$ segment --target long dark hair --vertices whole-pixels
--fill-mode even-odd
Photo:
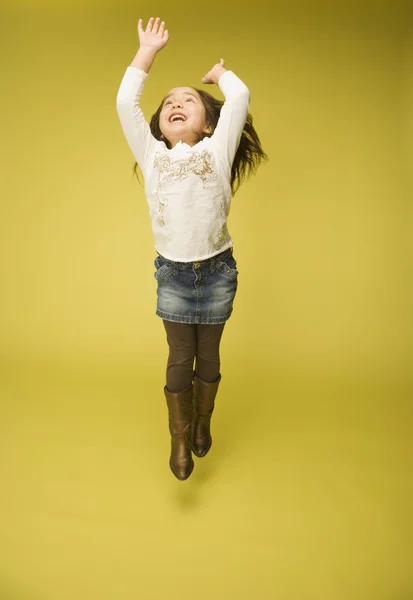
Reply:
[[[269,160],[262,148],[259,137],[253,125],[253,119],[250,113],[248,114],[232,166],[230,180],[232,195],[237,191],[241,184],[245,179],[256,171],[261,162]],[[193,88],[199,95],[204,106],[206,115],[206,125],[212,129],[211,133],[202,133],[197,141],[201,141],[205,137],[211,137],[218,123],[221,110],[224,102],[217,99],[206,91]],[[170,150],[171,144],[162,134],[159,124],[160,115],[163,105],[164,99],[153,115],[149,123],[152,134],[157,140],[162,140]],[[135,161],[133,171],[138,179],[138,165]]]

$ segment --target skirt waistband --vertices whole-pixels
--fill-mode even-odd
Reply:
[[[224,251],[210,258],[198,261],[188,262],[183,262],[173,261],[164,257],[158,253],[158,256],[167,264],[178,267],[180,269],[205,269],[207,270],[214,269],[216,264],[224,261],[228,258],[232,256],[233,252],[233,246]]]

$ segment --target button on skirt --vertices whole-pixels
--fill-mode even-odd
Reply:
[[[223,323],[228,320],[233,310],[233,304],[238,284],[238,271],[232,248],[230,248],[211,258],[197,262],[175,262],[158,255],[154,262],[156,270],[154,276],[157,282],[157,301],[156,314],[163,319],[170,321],[194,324],[216,324]]]

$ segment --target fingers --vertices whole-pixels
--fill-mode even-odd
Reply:
[[[146,28],[145,32],[154,34],[161,38],[168,38],[169,34],[168,30],[165,28],[166,24],[163,20],[162,22],[159,17],[155,18],[151,17],[148,22]],[[138,31],[143,33],[143,20],[139,18],[138,23]]]
[[[216,64],[207,74],[202,77],[202,82],[208,84],[213,83],[214,81],[214,74],[216,70],[216,67],[219,66],[224,67],[224,62],[225,62],[223,58],[221,58],[219,63]]]
[[[152,32],[153,34],[157,34],[158,32],[159,27],[160,23],[160,19],[161,18],[157,17],[153,25]]]
[[[165,23],[163,20],[160,24],[159,30],[158,31],[158,35],[159,37],[163,37],[165,32]]]
[[[152,30],[153,25],[155,20],[153,17],[151,17],[148,22],[146,29],[146,32],[151,32]]]
[[[165,22],[161,21],[159,17],[155,18],[151,17],[148,22],[146,29],[146,32],[155,34],[159,34],[158,33],[162,36],[164,30],[165,24]]]

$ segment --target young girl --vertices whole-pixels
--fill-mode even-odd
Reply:
[[[189,87],[180,87],[169,90],[148,125],[140,108],[140,98],[150,69],[158,52],[168,43],[168,31],[159,18],[150,18],[145,31],[140,18],[138,22],[139,49],[131,64],[126,70],[117,95],[117,110],[123,131],[136,162],[133,170],[139,166],[143,174],[156,248],[157,314],[163,320],[169,349],[164,391],[168,409],[171,442],[170,469],[179,480],[186,480],[194,468],[191,450],[198,457],[204,457],[211,446],[210,421],[219,384],[221,380],[219,346],[225,323],[231,315],[236,292],[238,271],[227,226],[227,221],[232,196],[245,176],[253,172],[266,157],[249,114],[249,90],[235,74],[225,68],[223,58],[201,79],[204,84],[217,84],[225,97],[225,102],[219,101],[204,91]]]

